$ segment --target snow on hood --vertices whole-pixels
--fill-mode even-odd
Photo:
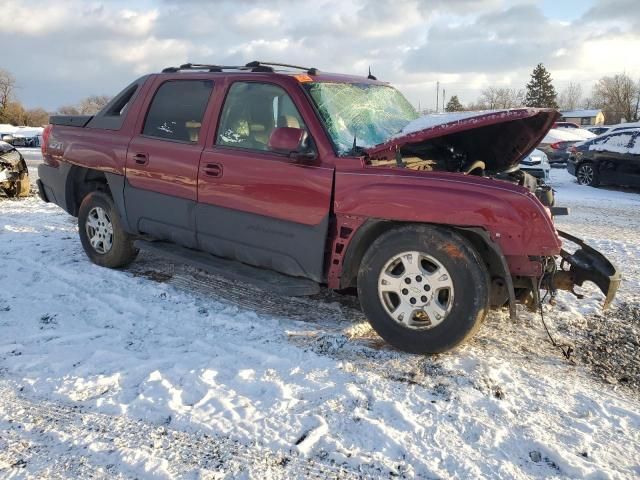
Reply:
[[[475,117],[479,117],[488,114],[498,114],[509,110],[493,110],[462,112],[454,112],[430,114],[425,115],[414,120],[409,123],[399,132],[390,138],[398,138],[408,134],[446,124],[453,124],[463,120]]]

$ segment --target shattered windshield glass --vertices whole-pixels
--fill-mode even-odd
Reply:
[[[417,118],[418,114],[397,89],[385,85],[342,83],[316,82],[304,84],[317,107],[327,130],[340,155],[351,155],[354,144],[354,136],[357,147],[366,148],[382,143],[398,132],[411,121]]]

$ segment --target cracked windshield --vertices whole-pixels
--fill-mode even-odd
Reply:
[[[418,117],[416,110],[412,107],[399,91],[391,87],[383,85],[317,82],[305,85],[318,109],[329,134],[340,155],[344,156],[352,153],[354,142],[357,147],[366,148],[382,143],[390,137],[398,132],[407,124]]]

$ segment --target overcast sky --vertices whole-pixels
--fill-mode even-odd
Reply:
[[[524,87],[535,64],[542,61],[551,72],[558,91],[570,81],[579,81],[587,94],[593,82],[602,76],[625,72],[640,79],[640,0],[319,0],[311,1],[293,0],[131,0],[127,1],[33,0],[0,0],[3,19],[0,29],[0,67],[11,71],[17,79],[19,99],[28,107],[42,106],[51,110],[91,94],[115,94],[137,76],[189,61],[201,63],[244,63],[256,59],[313,66],[326,71],[366,74],[369,65],[376,76],[397,86],[415,106],[434,107],[436,81],[440,81],[448,97],[456,93],[464,103],[475,100],[481,89],[490,86]]]

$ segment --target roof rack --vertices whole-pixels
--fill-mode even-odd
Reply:
[[[274,66],[305,70],[308,75],[315,75],[319,72],[317,68],[310,68],[287,64],[268,62],[252,61],[243,66],[235,66],[221,65],[188,63],[181,65],[178,67],[168,67],[163,69],[161,73],[174,73],[185,70],[206,70],[209,72],[222,72],[225,70],[232,70],[258,72],[275,72]]]

